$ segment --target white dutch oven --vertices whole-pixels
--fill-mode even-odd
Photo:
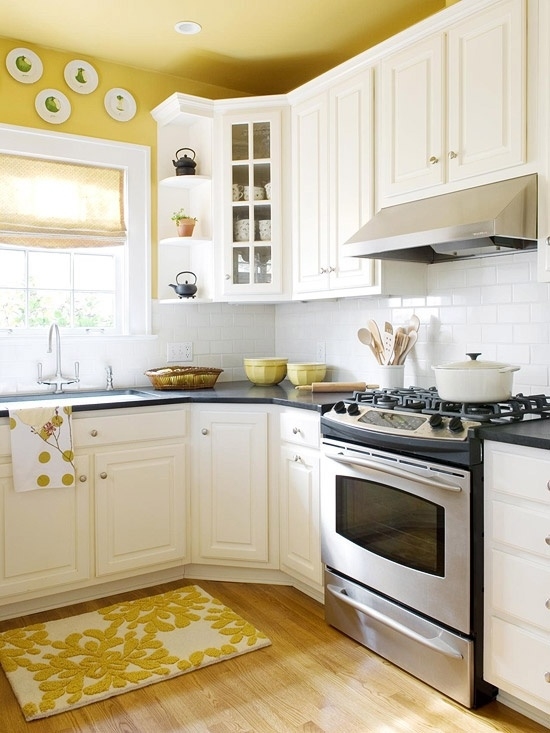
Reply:
[[[512,395],[513,373],[521,367],[490,361],[477,361],[478,353],[469,353],[470,361],[458,362],[432,367],[435,374],[437,391],[442,399],[447,401],[467,403],[487,403],[503,401],[509,399]]]

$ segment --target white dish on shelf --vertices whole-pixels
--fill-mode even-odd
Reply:
[[[97,88],[99,81],[97,72],[92,65],[85,61],[77,59],[70,62],[65,66],[64,73],[65,82],[72,90],[81,94],[88,94],[92,92]]]
[[[8,71],[13,78],[23,83],[34,83],[42,77],[43,71],[43,65],[41,60],[37,54],[29,49],[25,48],[15,48],[6,55],[6,66]]]
[[[104,105],[106,110],[111,117],[116,120],[125,122],[130,120],[136,115],[137,107],[134,97],[127,90],[120,88],[113,88],[107,92],[104,98]]]
[[[71,106],[67,97],[61,91],[54,89],[45,89],[38,93],[35,99],[35,108],[40,117],[44,120],[53,124],[60,124],[66,121],[69,117],[71,113]]]

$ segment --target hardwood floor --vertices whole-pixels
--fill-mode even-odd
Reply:
[[[549,733],[547,729],[495,702],[475,711],[468,711],[325,624],[321,605],[292,588],[267,585],[184,580],[138,591],[0,623],[0,631],[43,620],[63,617],[96,609],[122,597],[135,598],[186,585],[197,584],[239,613],[270,637],[272,646],[194,672],[68,712],[28,723],[24,719],[7,680],[0,670],[0,733],[234,733],[406,733]]]

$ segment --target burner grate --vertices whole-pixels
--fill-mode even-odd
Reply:
[[[535,395],[524,395],[520,393],[508,400],[492,403],[466,403],[445,401],[440,398],[435,387],[425,388],[409,387],[401,389],[376,389],[353,393],[352,401],[375,407],[428,414],[439,414],[445,417],[459,417],[473,421],[482,422],[509,422],[520,421],[529,415],[537,415],[543,417],[550,417],[550,397],[543,394]]]

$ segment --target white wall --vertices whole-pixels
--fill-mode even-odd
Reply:
[[[396,325],[405,324],[414,311],[421,320],[420,339],[406,363],[405,385],[431,386],[434,382],[431,365],[464,359],[467,351],[481,351],[482,358],[513,363],[522,367],[514,376],[514,392],[548,393],[550,382],[550,285],[536,282],[536,253],[520,253],[428,266],[428,297],[415,299],[395,298],[346,298],[339,300],[300,302],[277,305],[245,305],[177,303],[170,305],[154,303],[153,312],[154,337],[139,339],[106,339],[97,335],[79,338],[62,337],[63,372],[72,372],[75,359],[80,362],[81,384],[83,388],[105,387],[105,365],[113,365],[115,387],[150,385],[143,371],[166,364],[166,344],[173,341],[192,341],[194,350],[194,365],[224,368],[220,381],[244,380],[243,356],[281,356],[293,361],[315,361],[318,342],[325,344],[329,379],[376,381],[374,356],[357,339],[357,331],[370,317],[382,324],[386,319]],[[0,393],[36,390],[37,361],[43,361],[45,373],[52,373],[53,355],[47,353],[47,328],[44,334],[34,339],[15,338],[0,333]]]

